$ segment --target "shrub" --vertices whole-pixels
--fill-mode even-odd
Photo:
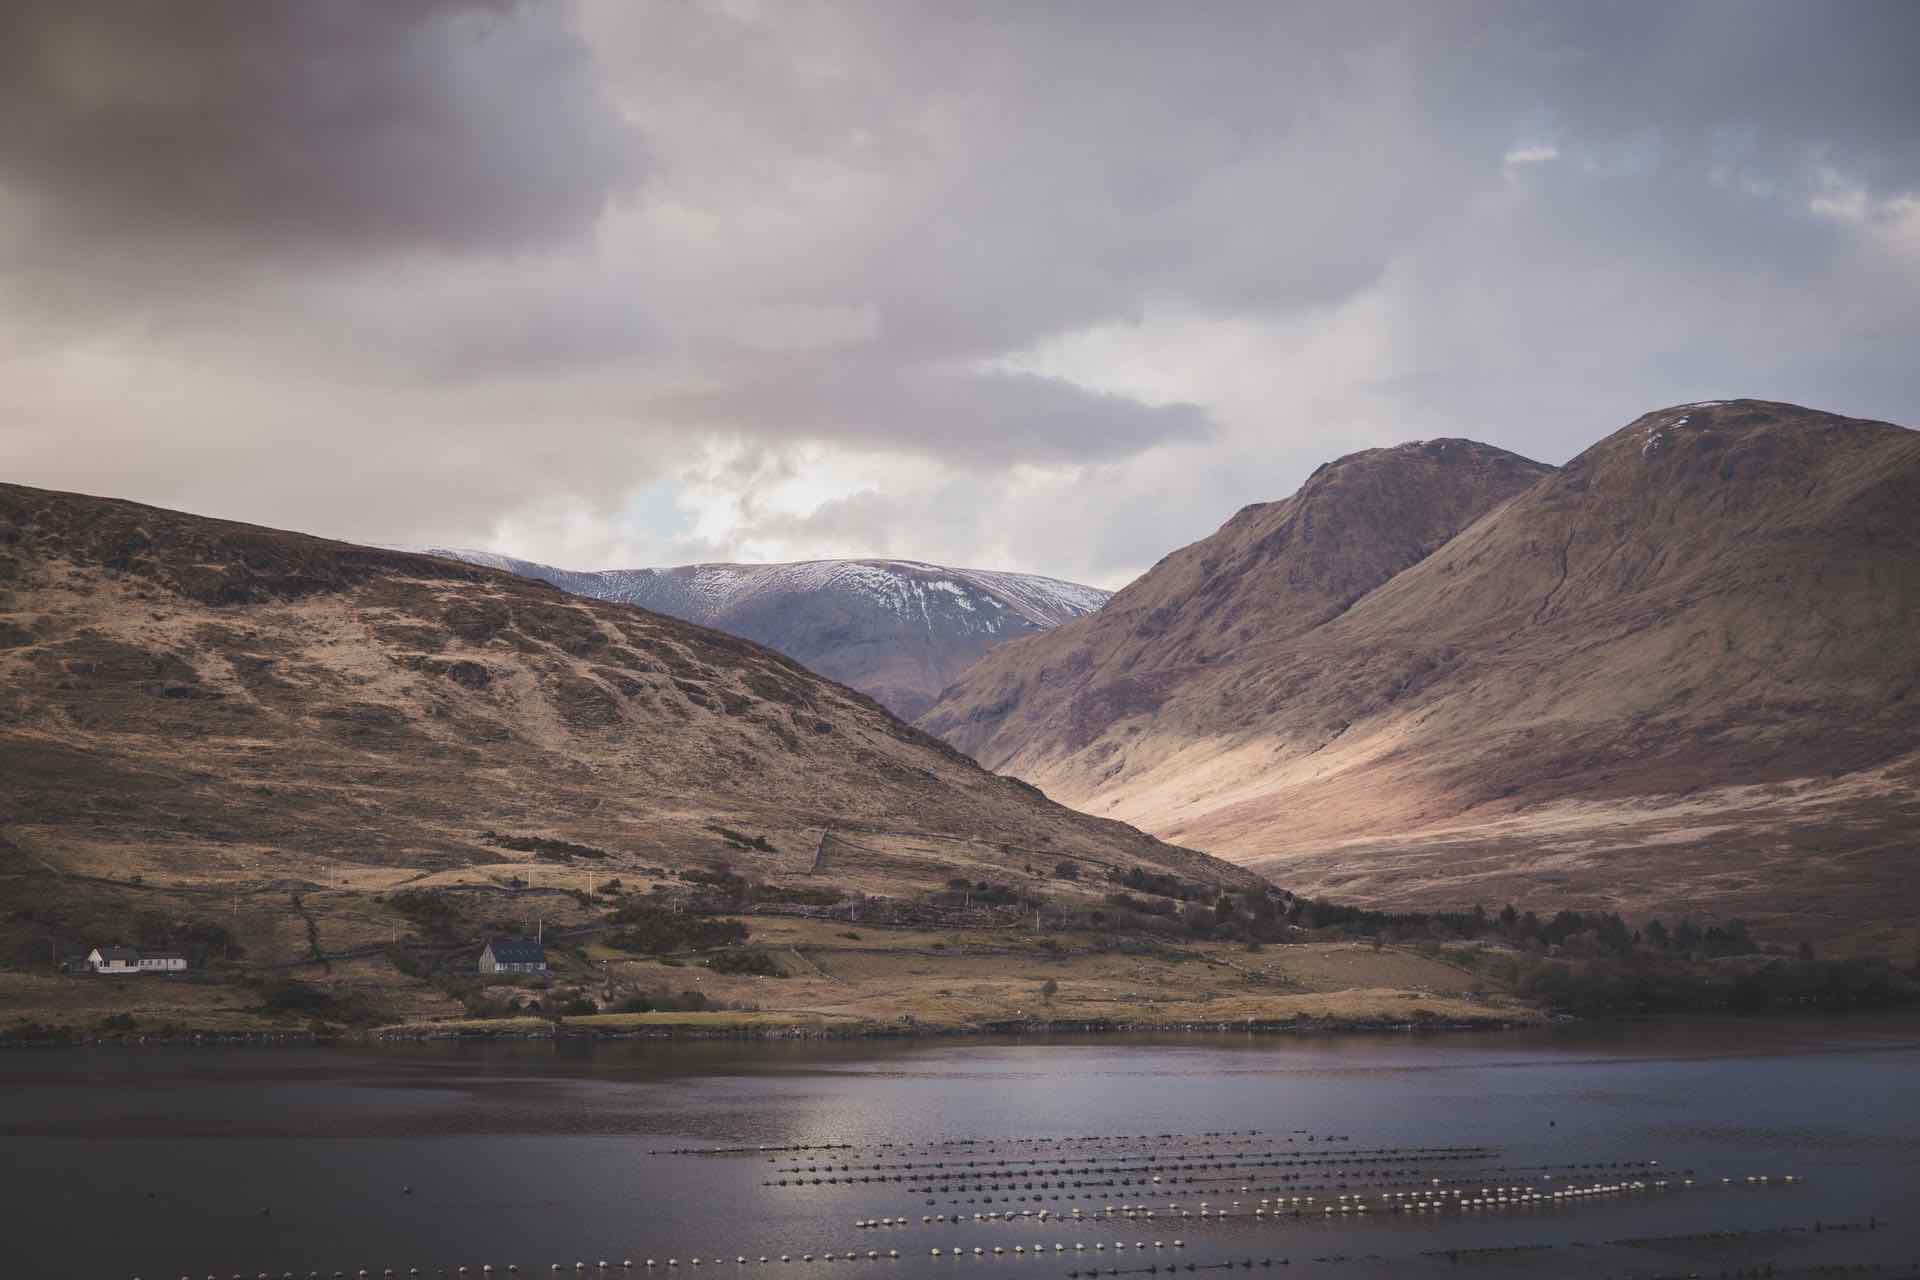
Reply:
[[[618,949],[643,954],[665,954],[673,951],[731,946],[746,941],[749,936],[748,926],[741,921],[698,917],[658,907],[637,904],[623,908],[608,917],[610,923],[623,927],[608,936],[607,944]]]
[[[185,937],[192,960],[196,965],[204,966],[210,956],[216,953],[225,958],[236,959],[244,955],[244,948],[234,940],[230,931],[226,926],[210,921],[197,921],[188,925],[185,931]]]
[[[563,840],[540,837],[506,835],[489,829],[480,836],[484,842],[519,852],[528,852],[544,858],[563,861],[571,857],[591,859],[605,859],[609,854],[604,850]]]
[[[260,1011],[277,1016],[306,1016],[312,1025],[321,1025],[323,1019],[356,1024],[365,1024],[378,1021],[387,1015],[357,992],[342,995],[292,977],[280,977],[261,983],[257,988],[261,1001]]]
[[[333,995],[304,981],[289,977],[282,977],[265,982],[260,989],[263,1011],[271,1013],[298,1013],[321,1014],[333,1011],[337,1001]]]
[[[444,938],[454,935],[460,922],[459,913],[446,896],[438,892],[418,890],[402,890],[388,897],[388,904],[410,922],[428,934]]]
[[[719,825],[708,828],[736,848],[760,852],[771,853],[778,852],[764,836],[753,836]]]
[[[409,977],[422,978],[427,976],[430,971],[428,965],[410,950],[393,944],[387,948],[385,953],[389,961],[397,971]]]
[[[1205,887],[1186,882],[1173,875],[1147,871],[1136,866],[1127,872],[1120,879],[1128,888],[1164,897],[1185,900],[1205,899],[1212,892]]]
[[[621,1012],[640,1013],[659,1011],[674,1012],[691,1012],[702,1011],[710,1005],[708,999],[703,993],[696,990],[687,990],[676,994],[666,992],[642,993],[627,997],[618,1007]]]
[[[778,977],[785,976],[763,947],[723,950],[712,954],[706,961],[707,967],[715,973]]]
[[[753,902],[821,906],[834,906],[845,900],[851,891],[833,886],[783,886],[760,884],[753,884],[748,886],[747,895]]]

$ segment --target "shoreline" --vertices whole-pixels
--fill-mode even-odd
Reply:
[[[1819,1015],[1823,1020],[1873,1019],[1902,1014],[1920,1017],[1920,1011],[1902,1008],[1829,1011],[1814,1016],[1807,1011],[1652,1013],[1595,1018],[1556,1011],[1539,1011],[1532,1016],[1410,1020],[1313,1017],[1259,1020],[1164,1022],[1120,1022],[1094,1019],[1012,1020],[976,1025],[904,1025],[848,1019],[842,1023],[802,1022],[774,1025],[733,1022],[698,1025],[676,1020],[638,1026],[598,1026],[576,1023],[532,1025],[532,1019],[503,1020],[495,1026],[467,1022],[403,1025],[323,1033],[310,1030],[182,1032],[174,1035],[77,1031],[73,1035],[0,1036],[0,1049],[306,1046],[320,1048],[414,1044],[548,1042],[764,1042],[947,1041],[996,1038],[1069,1039],[1098,1036],[1226,1035],[1307,1038],[1346,1035],[1442,1036],[1473,1032],[1528,1031],[1583,1025],[1765,1026]]]
[[[140,1047],[305,1045],[317,1047],[418,1043],[536,1041],[790,1041],[943,1040],[1005,1036],[1038,1037],[1238,1033],[1253,1036],[1306,1036],[1352,1034],[1443,1034],[1531,1029],[1575,1021],[1571,1016],[1543,1014],[1537,1017],[1489,1017],[1484,1019],[1406,1020],[1311,1018],[1166,1023],[1059,1020],[1006,1021],[980,1025],[899,1025],[860,1021],[841,1025],[817,1022],[770,1025],[739,1022],[705,1025],[677,1022],[623,1026],[552,1024],[536,1027],[521,1019],[495,1028],[468,1022],[389,1027],[333,1033],[308,1031],[184,1032],[175,1035],[85,1032],[0,1038],[0,1048]]]

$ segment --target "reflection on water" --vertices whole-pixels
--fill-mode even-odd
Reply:
[[[0,1056],[0,1131],[6,1154],[0,1228],[14,1276],[296,1275],[518,1266],[524,1271],[632,1261],[758,1269],[872,1271],[905,1277],[1000,1269],[1024,1275],[1135,1274],[1245,1262],[1353,1277],[1441,1274],[1565,1275],[1814,1274],[1823,1266],[1878,1263],[1902,1275],[1920,1259],[1920,1227],[1910,1209],[1920,1191],[1920,1024],[1910,1019],[1575,1027],[1482,1035],[1294,1038],[1225,1036],[890,1042],[512,1042],[318,1050],[153,1048],[22,1051]],[[667,1154],[690,1146],[756,1149],[728,1155]]]

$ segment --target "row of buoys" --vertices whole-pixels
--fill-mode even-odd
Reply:
[[[806,1151],[855,1150],[854,1144],[836,1143],[801,1144],[700,1148],[687,1147],[664,1149],[650,1149],[647,1154],[651,1156],[669,1155],[678,1156],[714,1156],[793,1153]]]
[[[1408,1168],[1382,1171],[1361,1167],[1365,1163],[1327,1160],[1266,1161],[1124,1166],[1092,1166],[1055,1170],[1014,1168],[938,1174],[922,1172],[912,1180],[903,1174],[874,1173],[837,1175],[826,1171],[824,1176],[777,1179],[777,1185],[863,1184],[912,1183],[911,1190],[928,1193],[986,1188],[992,1178],[1006,1179],[1009,1186],[1024,1179],[1038,1179],[1043,1187],[1050,1178],[1063,1188],[1070,1177],[1090,1178],[1102,1173],[1144,1180],[1148,1178],[1180,1180],[1180,1175],[1201,1175],[1233,1171],[1245,1177],[1251,1171],[1267,1169],[1320,1169],[1330,1173],[1410,1175],[1418,1169],[1450,1162],[1482,1161],[1485,1156],[1439,1156]],[[1187,1176],[1184,1181],[1222,1181],[1219,1177]],[[762,1181],[763,1186],[776,1185],[776,1180]]]
[[[1587,1187],[1563,1187],[1558,1190],[1544,1191],[1528,1186],[1516,1186],[1499,1190],[1489,1195],[1483,1187],[1481,1196],[1468,1196],[1466,1191],[1456,1188],[1451,1193],[1454,1201],[1465,1201],[1477,1206],[1481,1203],[1548,1203],[1573,1199],[1594,1194],[1608,1194],[1620,1191],[1650,1189],[1662,1190],[1676,1184],[1674,1180],[1662,1178],[1650,1180],[1641,1179],[1618,1183],[1595,1184]],[[1427,1187],[1417,1191],[1381,1191],[1381,1198],[1386,1201],[1416,1200],[1448,1195],[1444,1187],[1457,1183],[1463,1187],[1472,1185],[1467,1179],[1444,1180],[1431,1178],[1431,1187],[1444,1188],[1436,1192]],[[1348,1182],[1334,1184],[1304,1184],[1288,1188],[1241,1185],[1236,1189],[1246,1194],[1262,1191],[1280,1192],[1285,1191],[1300,1192],[1312,1190],[1329,1191],[1352,1188]],[[1722,1184],[1759,1186],[1773,1183],[1790,1184],[1803,1179],[1795,1175],[1748,1175],[1744,1179],[1722,1178]],[[1679,1179],[1677,1185],[1689,1187],[1694,1186],[1694,1178]],[[1543,1175],[1538,1181],[1551,1182],[1554,1175]],[[1303,1198],[1297,1194],[1290,1198],[1296,1203]],[[993,1197],[983,1197],[984,1203],[993,1203]],[[1281,1203],[1287,1203],[1289,1197],[1279,1196]],[[1310,1203],[1315,1197],[1308,1194],[1304,1199]],[[1043,1197],[1036,1195],[1032,1199],[1039,1202]],[[1030,1217],[1034,1211],[1028,1210],[1023,1213]],[[976,1202],[972,1197],[965,1202],[971,1204]],[[1047,1197],[1057,1201],[1061,1196]],[[1269,1203],[1268,1199],[1262,1199],[1262,1205]],[[1381,1185],[1376,1182],[1361,1185]],[[1066,1199],[1077,1199],[1073,1194]],[[927,1204],[932,1205],[934,1201],[928,1199]],[[1042,1210],[1041,1217],[1049,1211]]]
[[[883,1143],[868,1148],[853,1144],[800,1144],[733,1147],[651,1149],[649,1155],[683,1155],[687,1156],[777,1154],[811,1151],[884,1152],[891,1154],[949,1154],[959,1148],[990,1153],[1019,1148],[1075,1148],[1126,1143],[1158,1143],[1172,1146],[1201,1148],[1270,1146],[1301,1141],[1301,1136],[1278,1137],[1248,1130],[1245,1134],[1088,1135],[1055,1137],[1014,1137],[994,1139],[955,1139],[918,1144]],[[1352,1135],[1313,1135],[1298,1131],[1308,1143],[1352,1142]],[[1445,1148],[1408,1147],[1373,1148],[1377,1152],[1441,1150]]]
[[[1302,1183],[1290,1187],[1246,1184],[1222,1190],[1237,1190],[1244,1194],[1268,1193],[1354,1190],[1359,1187],[1375,1188],[1388,1185],[1385,1181],[1370,1182]],[[1057,1194],[1047,1195],[1035,1194],[1031,1196],[1018,1195],[1001,1197],[999,1203],[1018,1203],[1030,1201],[1034,1203],[1072,1201],[1080,1198],[1079,1193],[1069,1193],[1064,1196]],[[980,1197],[952,1198],[946,1202],[952,1206],[996,1203],[995,1197],[989,1195]],[[1092,1189],[1085,1194],[1089,1202],[1099,1198]],[[937,1200],[929,1198],[923,1201],[924,1206],[931,1207],[937,1205]],[[1142,1183],[1140,1189],[1147,1190],[1147,1184]]]
[[[822,1174],[840,1182],[939,1182],[980,1182],[989,1178],[1067,1178],[1104,1173],[1138,1177],[1159,1173],[1204,1173],[1234,1169],[1359,1169],[1373,1165],[1408,1165],[1422,1167],[1488,1159],[1493,1151],[1473,1151],[1456,1155],[1433,1155],[1415,1162],[1403,1157],[1321,1157],[1314,1155],[1284,1159],[1260,1159],[1151,1163],[1118,1163],[1114,1165],[1083,1165],[1053,1169],[1004,1164],[998,1169],[959,1169],[938,1172],[916,1168],[916,1176],[878,1171],[859,1172],[844,1166],[836,1172],[831,1169],[777,1169],[773,1173]]]
[[[1499,1148],[1481,1144],[1467,1146],[1354,1148],[1336,1152],[1330,1151],[1314,1156],[1292,1156],[1288,1158],[1299,1161],[1324,1161],[1332,1159],[1380,1160],[1413,1156],[1433,1156],[1492,1152]],[[954,1161],[954,1168],[971,1168],[987,1165],[1067,1164],[1089,1157],[1073,1155],[1049,1158],[1017,1157],[1009,1159]],[[839,1164],[841,1170],[913,1169],[927,1166],[908,1163]],[[1170,1158],[1165,1152],[1108,1155],[1100,1158],[1115,1161],[1138,1161]],[[823,1165],[817,1161],[813,1164],[785,1166],[778,1171],[793,1172],[815,1172],[835,1167],[830,1161]],[[1223,1151],[1212,1153],[1219,1156],[1254,1155],[1251,1149],[1238,1152]],[[947,1162],[943,1160],[932,1162],[932,1168],[946,1168]],[[673,1154],[669,1152],[650,1152],[650,1154]]]
[[[1122,1177],[1054,1178],[1015,1171],[1005,1173],[950,1176],[909,1185],[905,1175],[874,1174],[783,1178],[762,1180],[761,1187],[849,1186],[899,1184],[913,1194],[952,1194],[968,1191],[1078,1188],[1087,1186],[1146,1185],[1153,1183],[1212,1183],[1236,1181],[1261,1168],[1291,1168],[1300,1166],[1280,1163],[1251,1165],[1148,1166],[1136,1169],[1074,1170],[1085,1175],[1101,1172],[1126,1174]],[[1326,1175],[1343,1175],[1376,1183],[1413,1175],[1417,1170],[1405,1169],[1376,1171],[1333,1167],[1316,1170]],[[1203,1176],[1207,1170],[1233,1171],[1235,1177]],[[1282,1175],[1281,1181],[1297,1181],[1302,1174]],[[993,1177],[1007,1178],[1005,1182],[988,1181]],[[1021,1181],[1039,1176],[1039,1181]]]
[[[1324,1174],[1338,1175],[1347,1174],[1346,1180],[1330,1183],[1300,1184],[1300,1190],[1310,1186],[1320,1188],[1328,1187],[1347,1188],[1355,1186],[1379,1187],[1387,1185],[1396,1179],[1412,1176],[1415,1170],[1395,1170],[1383,1171],[1385,1176],[1360,1178],[1340,1169],[1327,1169]],[[950,1193],[972,1190],[1013,1190],[1030,1189],[1035,1185],[1030,1183],[977,1183],[942,1187],[908,1187],[908,1191],[919,1194],[937,1194],[943,1191]],[[1138,1178],[1137,1186],[1182,1184],[1196,1186],[1239,1182],[1235,1177],[1212,1177],[1166,1178]],[[1521,1176],[1521,1169],[1494,1167],[1464,1170],[1448,1179],[1463,1184],[1493,1176]],[[1563,1170],[1615,1168],[1636,1168],[1645,1169],[1658,1166],[1658,1161],[1645,1162],[1624,1162],[1614,1165],[1557,1166]],[[1100,1187],[1137,1185],[1133,1178],[1094,1180],[1091,1185]],[[1242,1183],[1237,1188],[1244,1193],[1256,1191],[1283,1189],[1276,1187],[1256,1186]],[[1280,1181],[1299,1183],[1301,1175],[1281,1175]],[[1541,1180],[1551,1181],[1555,1175],[1551,1174],[1534,1175]],[[1085,1180],[1076,1180],[1071,1185],[1078,1188],[1089,1185]],[[1551,1168],[1556,1166],[1528,1166],[1523,1169]],[[1438,1186],[1443,1179],[1433,1178],[1433,1183]],[[1038,1185],[1046,1189],[1050,1184],[1043,1182]],[[1054,1185],[1064,1187],[1070,1184],[1062,1182]],[[1043,1198],[1037,1195],[1031,1198],[1037,1201]],[[1070,1195],[1066,1199],[1075,1199],[1079,1197]],[[1058,1201],[1059,1196],[1047,1197]],[[884,1176],[876,1181],[886,1182]],[[772,1183],[762,1183],[766,1186],[776,1185]]]
[[[1010,1250],[1005,1246],[974,1246],[971,1251],[971,1256],[1005,1256],[1010,1252],[1016,1257],[1030,1255],[1036,1257],[1049,1255],[1045,1245],[1035,1244],[1030,1251],[1023,1245],[1014,1245]],[[1137,1241],[1131,1246],[1135,1250],[1174,1248],[1184,1248],[1185,1240],[1176,1238],[1170,1242],[1157,1240],[1151,1242]],[[968,1250],[960,1245],[944,1252],[938,1246],[929,1250],[931,1257],[949,1256],[960,1257],[968,1255]],[[1070,1246],[1056,1242],[1052,1247],[1052,1254],[1065,1253]],[[1112,1247],[1115,1252],[1124,1252],[1129,1246],[1123,1241],[1116,1241]],[[1108,1247],[1104,1242],[1097,1242],[1091,1246],[1094,1252],[1105,1252]],[[1085,1252],[1089,1247],[1083,1243],[1076,1243],[1071,1246],[1073,1252]]]
[[[1230,1261],[1207,1264],[1186,1263],[1184,1268],[1190,1272],[1197,1270],[1232,1270],[1236,1265],[1249,1269],[1256,1265],[1254,1260],[1246,1259],[1238,1263]],[[1110,1276],[1142,1274],[1156,1274],[1161,1268],[1155,1264],[1141,1268],[1110,1268],[1104,1273]],[[1258,1265],[1265,1268],[1275,1265],[1275,1260],[1268,1258],[1259,1259]],[[1098,1267],[1087,1270],[1084,1274],[1090,1278],[1103,1274]],[[1077,1270],[1070,1270],[1066,1273],[1070,1280],[1075,1280],[1084,1273]],[[1177,1272],[1181,1267],[1177,1264],[1167,1264],[1165,1268],[1169,1273]],[[1278,1259],[1278,1265],[1289,1265],[1288,1259]]]

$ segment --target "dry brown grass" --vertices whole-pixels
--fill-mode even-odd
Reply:
[[[1531,1019],[1536,1015],[1453,966],[1397,949],[1343,944],[1272,946],[1255,953],[1213,942],[1153,949],[1143,954],[1095,950],[1095,935],[1058,935],[1061,953],[1047,951],[1033,934],[985,931],[964,934],[864,929],[856,941],[821,923],[781,921],[762,932],[755,920],[755,943],[764,943],[787,976],[781,978],[719,974],[592,950],[621,989],[701,991],[710,1000],[786,1017],[816,1017],[895,1025],[907,1020],[931,1028],[964,1028],[1019,1021],[1094,1022],[1148,1026],[1319,1018],[1357,1022],[1440,1020]]]
[[[86,976],[56,977],[0,971],[0,1027],[17,1021],[85,1029],[99,1026],[103,1019],[118,1015],[134,1018],[140,1030],[155,1032],[165,1027],[219,1033],[256,1033],[298,1026],[257,1013],[258,1000],[246,989],[154,975],[111,978]]]
[[[1524,907],[1746,917],[1777,938],[1911,955],[1920,888],[1911,868],[1920,840],[1920,628],[1920,433],[1776,403],[1737,401],[1656,411],[1604,439],[1558,473],[1485,472],[1465,464],[1491,451],[1459,441],[1358,454],[1319,471],[1291,499],[1244,509],[1211,537],[1172,554],[1098,613],[994,650],[921,720],[983,760],[1082,808],[1251,865],[1291,889],[1370,906],[1457,909],[1512,900]]]

